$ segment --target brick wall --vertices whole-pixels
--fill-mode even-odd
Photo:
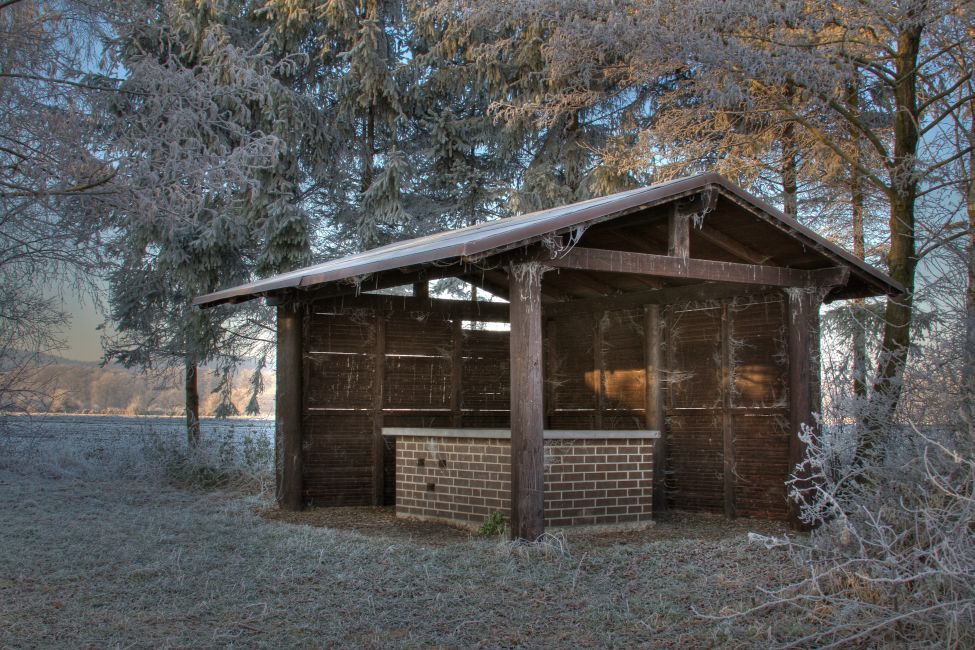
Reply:
[[[494,511],[501,510],[507,518],[510,513],[510,442],[506,439],[398,436],[396,440],[396,515],[459,524],[478,529]],[[545,440],[545,522],[547,526],[601,525],[618,526],[647,521],[652,518],[652,439]]]

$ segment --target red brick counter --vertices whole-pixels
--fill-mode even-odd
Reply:
[[[510,431],[502,429],[441,429],[385,428],[383,434],[396,439],[396,515],[400,517],[442,522],[477,529],[494,513],[499,510],[507,518],[510,512]],[[657,431],[545,431],[545,497],[545,525],[549,527],[591,526],[628,527],[652,520],[652,448]]]

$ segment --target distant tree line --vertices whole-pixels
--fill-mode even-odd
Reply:
[[[39,368],[33,375],[33,382],[44,389],[33,392],[30,398],[21,403],[21,408],[27,412],[38,413],[115,414],[128,415],[183,415],[185,407],[181,373],[176,368],[150,374],[118,366],[101,367],[95,364],[83,364],[52,361]],[[240,411],[223,411],[228,400],[219,393],[222,389],[220,373],[204,368],[198,379],[202,398],[200,402],[200,417],[246,415]],[[274,374],[265,371],[263,379],[267,382],[269,390],[260,397],[260,413],[264,415],[273,414]],[[244,404],[249,399],[250,389],[246,378],[241,377],[232,384],[230,402]]]

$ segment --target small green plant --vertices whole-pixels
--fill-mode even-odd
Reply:
[[[503,512],[499,510],[495,510],[484,522],[480,530],[480,536],[491,537],[500,535],[504,533],[507,527],[507,521]]]

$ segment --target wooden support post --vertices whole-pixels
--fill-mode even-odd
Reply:
[[[648,305],[645,309],[645,324],[646,410],[646,425],[648,429],[659,431],[659,437],[653,442],[653,513],[663,512],[666,508],[665,488],[666,458],[666,445],[662,381],[662,370],[661,329],[660,309],[658,305]]]
[[[721,303],[721,325],[720,330],[722,402],[721,417],[723,449],[724,512],[727,518],[736,518],[736,487],[735,468],[734,423],[733,416],[731,412],[733,387],[731,348],[731,324],[728,303]]]
[[[800,429],[805,425],[817,430],[821,404],[819,373],[820,346],[819,341],[819,310],[824,293],[821,289],[786,289],[788,299],[789,410],[790,426],[789,466],[790,473],[794,473],[798,464],[802,462],[807,446],[799,438]],[[790,522],[797,528],[807,527],[800,521],[798,504],[790,498],[789,503]],[[808,480],[800,473],[799,478]],[[802,488],[801,482],[797,487]]]
[[[511,328],[510,332],[511,452],[511,538],[535,541],[544,531],[544,459],[543,436],[544,421],[542,347],[541,280],[542,267],[537,263],[513,264],[509,270]]]
[[[463,406],[462,402],[463,376],[463,321],[455,318],[452,322],[451,337],[452,341],[451,356],[451,389],[450,404],[453,426],[459,428],[463,426]]]
[[[680,258],[689,258],[690,215],[680,211],[676,202],[668,219],[668,255]]]
[[[413,297],[418,299],[422,299],[424,300],[429,299],[429,282],[425,280],[414,283],[413,288]]]
[[[385,323],[386,313],[377,309],[374,313],[374,322],[373,375],[374,381],[372,410],[373,420],[373,493],[372,502],[374,506],[384,505],[384,466],[385,444],[382,433],[385,372]]]
[[[278,505],[282,510],[297,511],[302,509],[302,455],[303,433],[302,429],[303,351],[303,311],[298,305],[288,302],[277,307],[277,368],[276,391],[276,497]]]

